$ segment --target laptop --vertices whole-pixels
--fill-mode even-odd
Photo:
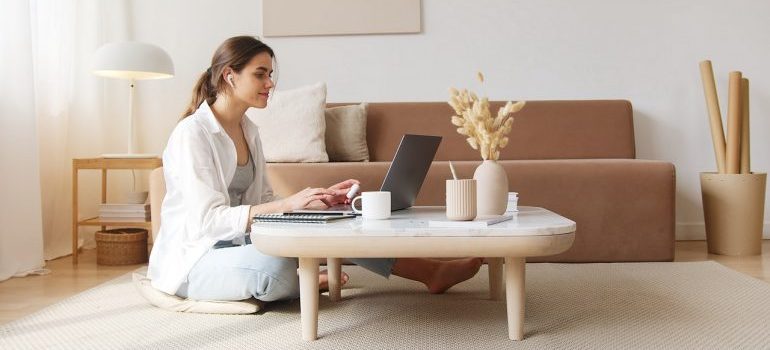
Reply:
[[[389,191],[391,195],[391,211],[409,208],[413,205],[436,153],[442,138],[440,136],[418,135],[405,134],[401,140],[393,160],[382,183],[380,191]],[[351,204],[342,204],[323,209],[303,209],[291,211],[293,213],[349,215],[354,213]]]

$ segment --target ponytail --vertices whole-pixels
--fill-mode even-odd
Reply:
[[[200,77],[194,87],[191,101],[181,118],[183,119],[193,114],[204,101],[210,104],[215,102],[217,93],[211,82],[212,78],[211,74],[211,70],[209,67]]]

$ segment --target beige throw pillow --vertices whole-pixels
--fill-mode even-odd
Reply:
[[[258,127],[266,162],[328,162],[325,144],[325,134],[326,126],[324,113],[326,96],[326,86],[323,82],[312,85],[290,90],[274,91],[268,101],[267,107],[263,109],[250,108],[247,114]]]
[[[348,162],[369,161],[369,155],[366,140],[367,104],[362,102],[362,104],[336,107],[326,109],[326,131],[325,135],[326,145],[326,149],[330,161]]]

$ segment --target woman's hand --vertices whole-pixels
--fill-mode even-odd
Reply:
[[[353,179],[349,179],[342,182],[336,184],[326,189],[331,192],[329,195],[324,196],[321,200],[323,203],[330,207],[339,204],[344,203],[348,203],[351,201],[346,196],[351,187],[355,184],[360,184],[359,180]]]
[[[321,188],[309,188],[309,187],[282,200],[283,207],[283,211],[289,211],[306,208],[310,203],[316,200],[323,200],[328,197],[336,195],[333,190]]]

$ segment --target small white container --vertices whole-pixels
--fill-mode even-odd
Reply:
[[[507,206],[506,213],[515,212],[519,211],[518,210],[518,193],[516,192],[508,192],[508,201]]]

